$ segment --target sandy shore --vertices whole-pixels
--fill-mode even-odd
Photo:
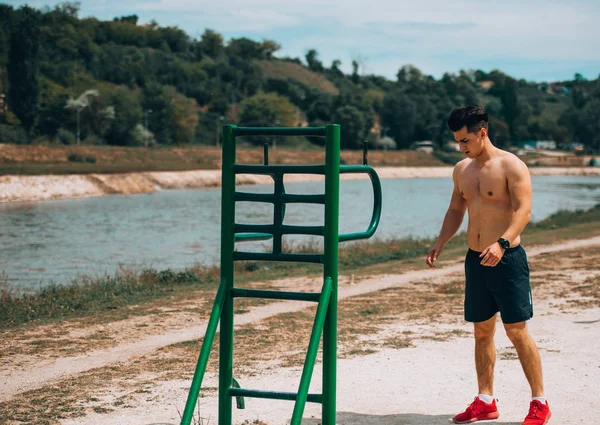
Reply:
[[[13,202],[36,201],[101,196],[113,194],[130,194],[151,193],[162,190],[175,189],[194,189],[221,186],[221,170],[197,170],[181,172],[157,172],[113,174],[63,175],[19,176],[12,175],[0,176],[0,202]],[[430,178],[451,177],[452,167],[376,167],[377,171],[381,179],[422,178]],[[571,168],[548,167],[530,168],[532,175],[591,175],[600,176],[600,168],[575,167]],[[238,184],[269,184],[273,181],[269,176],[253,175],[239,175],[237,179]],[[313,175],[286,175],[285,182],[292,182],[321,180],[323,176]],[[341,179],[368,179],[366,174],[343,174]]]

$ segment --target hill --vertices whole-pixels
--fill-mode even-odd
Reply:
[[[461,71],[457,74],[448,73],[438,80],[409,65],[400,65],[394,81],[375,75],[360,75],[356,62],[350,75],[342,73],[339,59],[328,65],[321,63],[317,50],[309,49],[304,58],[278,58],[279,44],[272,40],[254,41],[245,37],[226,40],[216,31],[207,28],[199,39],[192,38],[178,27],[162,27],[155,22],[141,26],[136,15],[116,17],[110,22],[92,18],[78,19],[78,3],[63,3],[52,9],[37,10],[26,6],[18,8],[0,4],[0,143],[72,144],[134,146],[215,145],[222,124],[270,126],[318,125],[334,122],[342,125],[342,148],[357,149],[366,139],[375,146],[383,135],[389,137],[398,149],[407,149],[414,141],[431,140],[442,148],[452,137],[444,123],[452,107],[462,104],[480,102],[489,110],[495,143],[502,147],[516,141],[553,139],[559,143],[581,142],[591,151],[600,148],[600,80],[587,81],[577,75],[572,81],[541,83],[518,80],[497,70],[488,73],[478,70]],[[305,144],[307,140],[291,139],[288,144]],[[271,141],[258,138],[248,142],[260,144]]]

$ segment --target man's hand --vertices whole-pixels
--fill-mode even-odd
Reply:
[[[484,266],[495,267],[500,261],[503,256],[505,251],[497,241],[495,243],[486,248],[480,255],[479,258],[484,257],[480,264]]]
[[[436,244],[428,253],[426,262],[431,268],[435,268],[435,262],[441,253],[443,248],[437,245]]]

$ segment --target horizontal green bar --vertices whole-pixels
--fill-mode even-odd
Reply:
[[[234,237],[234,242],[240,242],[255,241],[268,240],[274,237],[273,236],[273,235],[269,233],[248,233],[246,234],[235,234]]]
[[[280,233],[285,235],[292,234],[323,236],[324,230],[324,226],[305,226],[283,225],[279,227]],[[266,234],[273,234],[275,230],[275,226],[270,224],[266,225],[256,224],[234,224],[234,232],[237,233],[251,233],[250,232]]]
[[[286,225],[282,225],[280,229],[282,234],[293,234],[323,236],[324,234],[324,226],[304,226]]]
[[[272,261],[293,262],[316,263],[322,263],[323,256],[320,254],[280,254],[264,253],[242,252],[235,251],[233,254],[233,261]]]
[[[340,174],[347,174],[364,173],[368,173],[375,170],[373,168],[367,165],[340,165]]]
[[[285,203],[296,203],[319,204],[325,204],[325,195],[321,194],[312,195],[296,194],[283,194],[278,197]],[[234,192],[234,200],[242,202],[259,202],[272,203],[276,202],[276,198],[274,194],[238,192]]]
[[[234,127],[233,132],[234,136],[266,135],[291,136],[310,136],[325,137],[325,127]]]
[[[304,301],[318,302],[320,298],[321,293],[292,292],[263,290],[255,290],[240,288],[232,288],[231,293],[233,297],[255,298],[274,299]]]
[[[274,234],[274,225],[270,224],[239,224],[235,223],[234,226],[234,233],[253,233]]]
[[[236,164],[234,167],[234,174],[259,174],[263,175],[278,174],[316,174],[325,175],[325,165],[254,165]]]
[[[297,393],[279,392],[252,390],[243,389],[235,388],[229,388],[229,395],[232,397],[240,396],[245,397],[258,398],[271,399],[284,400],[295,401],[297,397]],[[308,394],[307,399],[308,402],[317,403],[322,403],[322,394]]]

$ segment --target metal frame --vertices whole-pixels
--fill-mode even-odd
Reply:
[[[221,233],[221,278],[180,425],[190,425],[216,331],[220,320],[219,387],[219,414],[218,425],[232,425],[232,398],[236,396],[239,407],[243,406],[243,397],[265,398],[296,401],[290,425],[300,425],[306,402],[322,403],[322,425],[336,425],[337,333],[338,307],[338,242],[369,238],[373,235],[379,223],[382,199],[380,181],[374,169],[366,165],[366,150],[362,166],[340,166],[340,125],[306,128],[257,128],[223,125]],[[318,306],[297,393],[287,393],[242,389],[233,378],[233,331],[234,299],[238,297],[266,298],[317,302]],[[242,289],[234,286],[234,261],[242,260],[307,262],[323,264],[323,285],[321,293],[287,292]],[[268,152],[265,146],[265,165],[236,165],[236,137],[252,135],[287,136],[309,136],[326,137],[326,160],[324,165],[268,165]],[[372,181],[374,193],[374,207],[369,228],[363,232],[339,235],[339,177],[341,173],[367,173]],[[324,226],[283,226],[286,203],[312,203],[325,205]],[[274,204],[274,219],[272,225],[235,224],[235,205],[237,201],[265,202]],[[286,195],[283,180],[284,174],[321,174],[325,176],[325,195]],[[324,236],[324,254],[291,254],[282,252],[282,237],[286,233]],[[274,194],[262,194],[235,192],[236,174],[270,174],[274,181]],[[322,394],[309,394],[308,391],[316,359],[321,333],[323,337],[323,377]],[[271,253],[239,252],[234,249],[236,241],[262,240],[273,238],[273,249]]]

